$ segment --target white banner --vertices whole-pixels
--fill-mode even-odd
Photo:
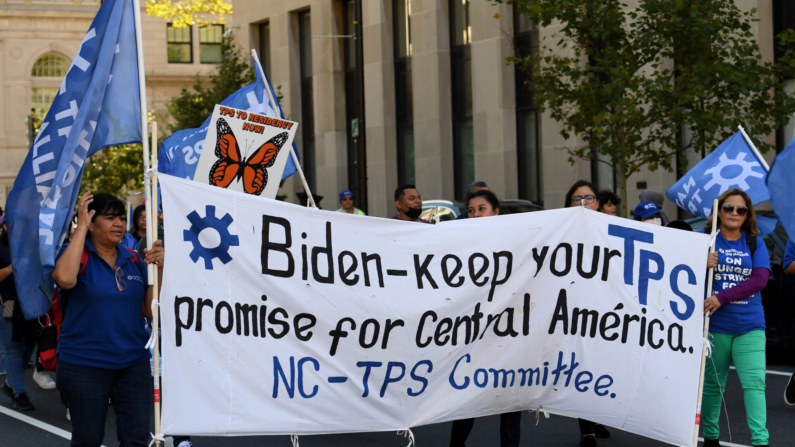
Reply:
[[[692,444],[701,348],[702,306],[709,236],[635,222],[577,208],[458,221],[429,225],[315,210],[160,175],[165,208],[166,254],[161,310],[163,333],[163,431],[167,434],[215,435],[308,434],[398,430],[433,423],[534,408],[559,411],[681,446]]]
[[[193,181],[254,195],[275,199],[297,129],[298,123],[216,104],[208,128],[203,148],[212,150],[202,150]]]

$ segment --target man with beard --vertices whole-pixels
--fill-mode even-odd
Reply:
[[[392,219],[415,222],[430,223],[419,218],[422,211],[422,202],[420,194],[414,185],[408,184],[400,187],[395,190],[395,205],[399,213],[389,218]]]

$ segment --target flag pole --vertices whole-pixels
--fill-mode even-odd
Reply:
[[[148,130],[147,107],[147,102],[145,80],[145,70],[143,56],[142,36],[141,25],[141,13],[140,0],[133,0],[136,42],[137,47],[138,85],[139,90],[143,155],[144,179],[145,198],[150,198],[150,183],[147,178],[150,173],[150,154]],[[145,212],[147,225],[146,233],[147,239],[147,249],[152,249],[153,235],[152,230],[153,226],[152,209],[147,199]],[[150,264],[146,266],[149,279],[149,285],[152,285],[154,274],[154,267]]]
[[[707,357],[707,349],[709,341],[709,336],[710,316],[708,313],[705,317],[703,335],[702,352],[697,400],[697,409],[695,423],[693,446],[697,447],[699,430],[701,419],[702,398],[704,382],[706,361]],[[714,253],[716,240],[719,229],[717,227],[718,199],[714,199],[712,210],[712,237],[710,253]],[[714,268],[710,268],[708,272],[708,276],[707,299],[712,295]]]
[[[159,349],[159,288],[158,265],[152,264],[154,273],[153,278],[153,300],[152,304],[153,322],[152,329],[154,334],[153,357],[154,409],[154,414],[155,434],[161,434],[160,395],[160,368],[159,360],[160,356]],[[147,199],[147,203],[151,203],[150,209],[153,209],[156,213],[158,200],[157,193],[157,153],[153,151],[152,156],[151,197]],[[153,120],[152,127],[152,147],[157,148],[157,122]],[[150,249],[152,244],[151,240],[147,239]],[[156,439],[156,445],[160,446],[160,440]],[[153,232],[156,236],[158,234],[153,228]]]
[[[283,116],[283,113],[280,106],[273,96],[270,88],[266,80],[266,78],[257,54],[256,50],[252,49],[251,53],[261,78],[264,85],[264,89],[267,93],[271,105],[274,111]],[[313,208],[317,208],[303,171],[301,167],[293,146],[292,144],[290,147],[290,153],[308,198],[309,206]]]
[[[770,169],[768,164],[745,131],[742,126],[738,126],[738,127],[742,134],[745,140],[754,152],[757,157],[767,172],[769,172]]]
[[[133,8],[135,27],[137,58],[140,107],[141,131],[143,154],[144,182],[145,198],[149,199],[152,195],[150,178],[148,178],[151,173],[150,168],[150,154],[148,128],[147,98],[146,93],[145,70],[143,52],[141,22],[141,9],[140,0],[133,0]],[[151,250],[153,242],[153,232],[154,222],[151,200],[146,200],[146,208],[145,213],[147,225],[146,233],[147,239],[147,249]],[[156,446],[160,447],[159,406],[159,376],[154,376],[155,389],[155,413],[156,417],[155,426],[155,436]],[[153,264],[148,264],[147,269],[149,286],[157,284],[157,272]],[[155,332],[155,351],[157,348],[157,332]],[[156,326],[158,317],[153,315]],[[155,369],[159,366],[155,360]],[[157,288],[152,292],[157,294]],[[157,331],[156,327],[152,329]]]

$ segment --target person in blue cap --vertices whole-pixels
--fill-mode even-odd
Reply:
[[[341,206],[336,212],[342,212],[362,216],[366,215],[364,212],[353,206],[353,192],[349,190],[345,190],[339,193],[339,198]]]
[[[660,226],[662,226],[662,222],[661,211],[655,202],[651,201],[644,201],[637,205],[634,211],[635,219],[644,222]]]

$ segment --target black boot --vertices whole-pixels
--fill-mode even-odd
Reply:
[[[594,435],[582,435],[581,438],[580,443],[580,447],[596,447],[597,443],[596,444],[596,439]]]
[[[703,447],[721,447],[719,440],[704,439]]]
[[[606,439],[610,438],[610,434],[608,430],[601,424],[596,424],[595,429],[595,434],[596,438],[602,439]]]

